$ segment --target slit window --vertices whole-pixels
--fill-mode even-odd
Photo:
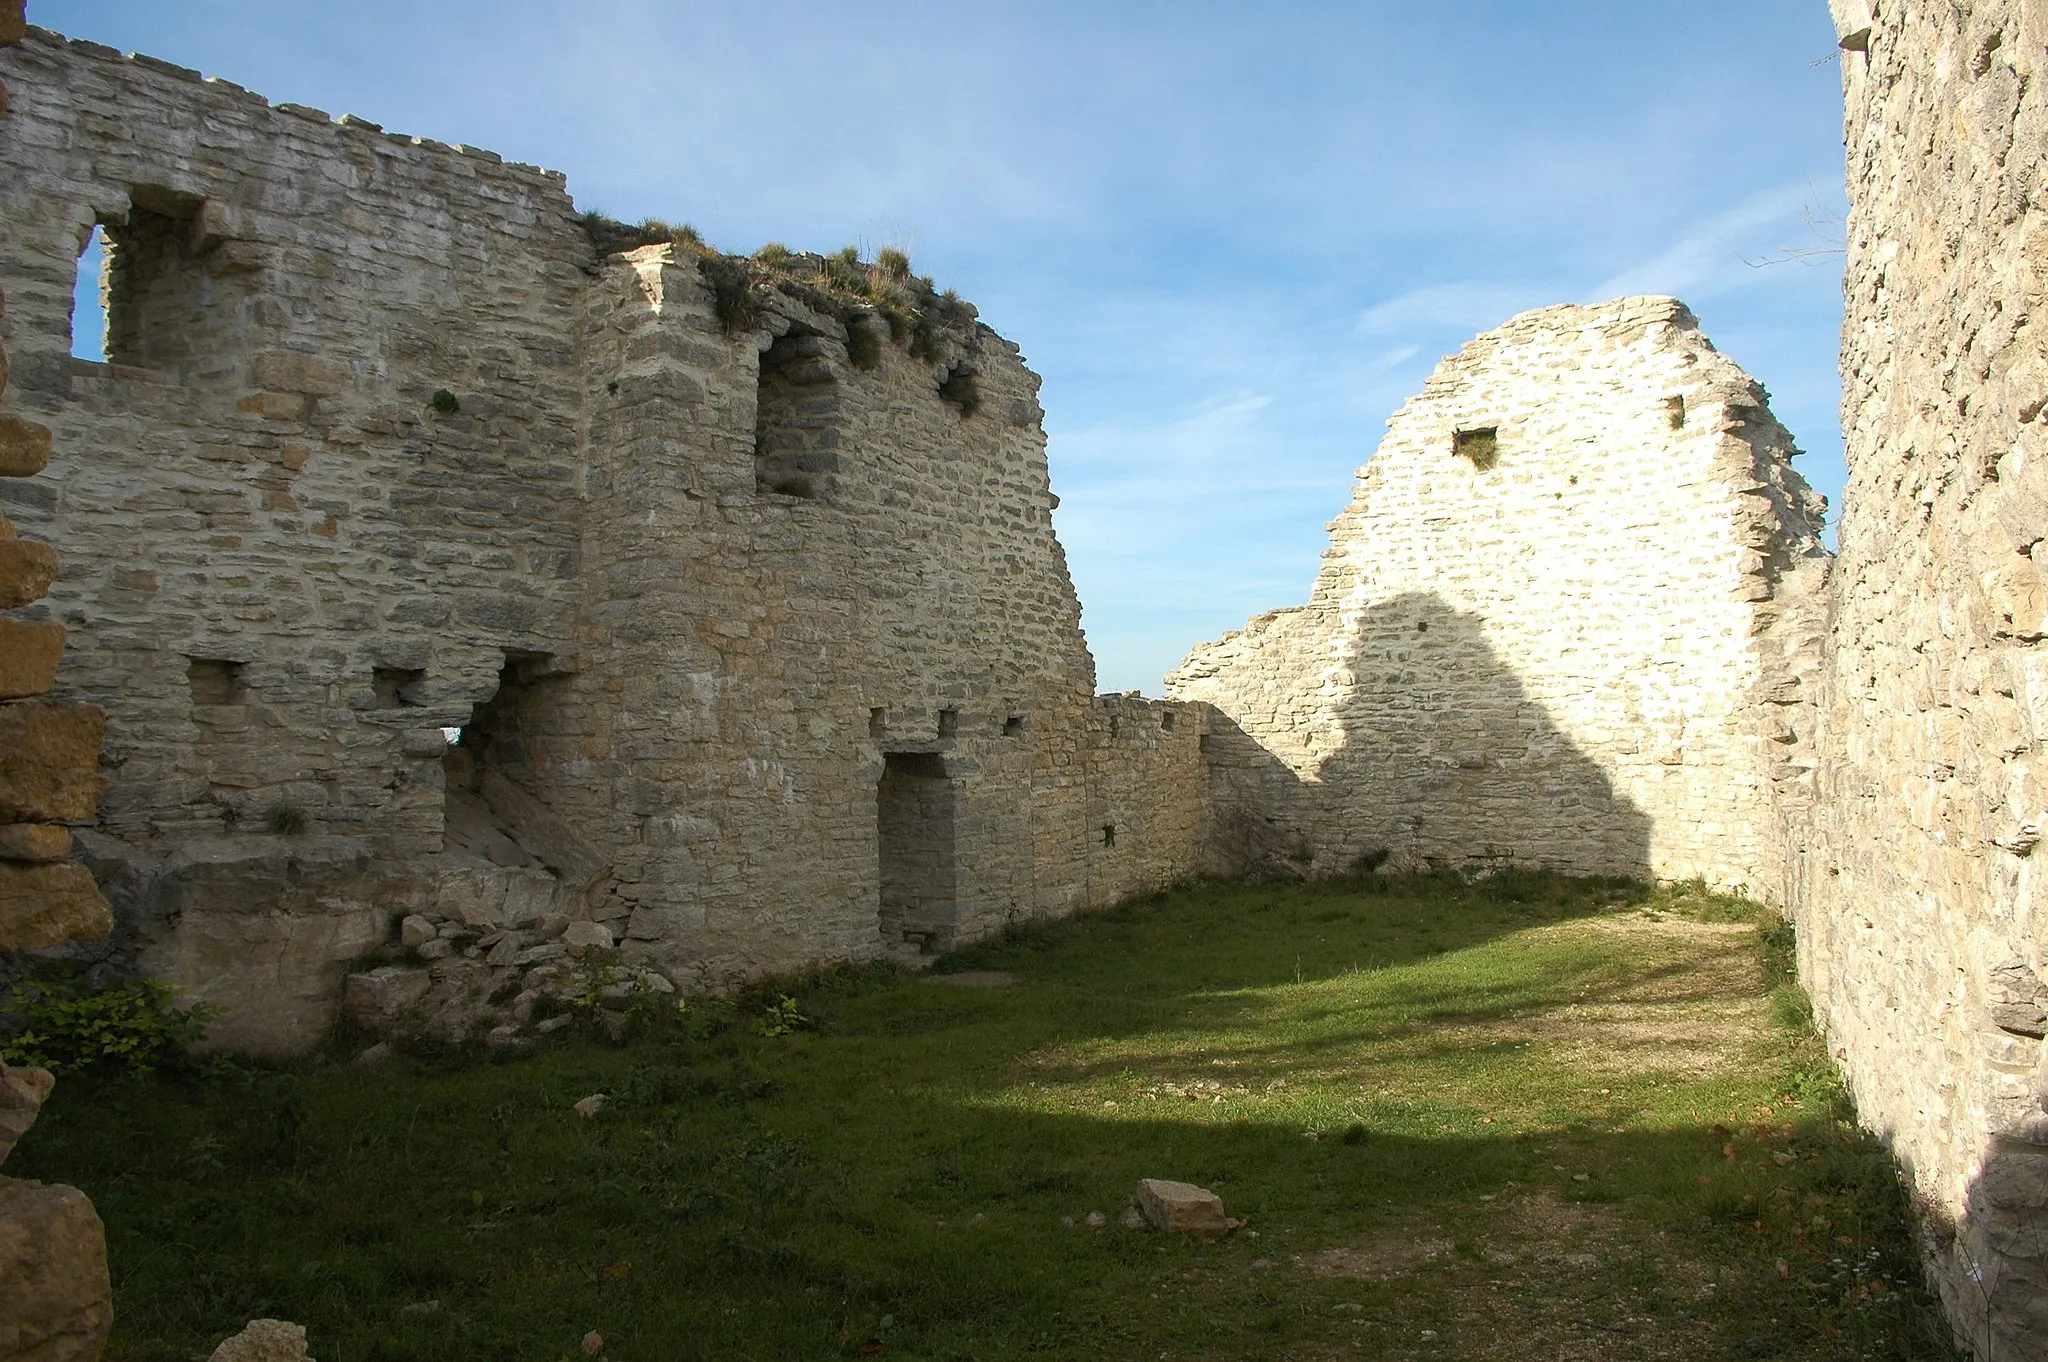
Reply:
[[[873,707],[869,709],[868,732],[871,738],[880,739],[885,735],[887,726],[887,709],[882,707]]]
[[[1116,830],[1114,824],[1106,824],[1101,827],[1101,844],[1106,848],[1114,848],[1116,841]]]
[[[959,713],[958,709],[940,709],[938,714],[937,735],[941,738],[949,738],[955,736],[958,730]]]
[[[241,703],[245,695],[244,664],[228,660],[193,658],[188,660],[187,673],[192,703],[196,706],[223,706]]]
[[[106,236],[104,227],[95,223],[79,257],[73,297],[71,353],[75,358],[103,363],[107,357],[107,303],[104,290],[104,279],[106,256]]]
[[[1453,437],[1453,451],[1455,455],[1469,460],[1477,471],[1486,471],[1495,467],[1498,461],[1498,427],[1488,427],[1455,430]]]
[[[391,667],[376,667],[373,674],[377,708],[388,709],[417,706],[424,703],[420,691],[425,679],[425,670]]]

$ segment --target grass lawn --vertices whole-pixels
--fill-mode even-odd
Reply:
[[[1189,888],[962,952],[939,970],[1008,972],[1015,982],[976,988],[879,968],[839,971],[728,1002],[698,1000],[616,1045],[591,1028],[508,1063],[468,1055],[64,1083],[6,1171],[84,1187],[106,1220],[119,1314],[110,1359],[197,1359],[253,1316],[305,1323],[317,1359],[572,1359],[591,1330],[611,1360],[937,1358],[1943,1358],[1955,1355],[1919,1280],[1899,1184],[1883,1151],[1857,1133],[1785,969],[1783,931],[1750,907],[1690,890],[1506,875],[1477,885],[1431,880]],[[1119,1217],[1143,1176],[1207,1185],[1248,1228],[1212,1244],[1122,1226]],[[608,1101],[589,1118],[574,1103],[598,1092]]]

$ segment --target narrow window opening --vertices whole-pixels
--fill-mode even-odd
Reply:
[[[880,739],[885,735],[887,724],[887,709],[882,707],[872,707],[869,711],[868,730],[870,738]]]
[[[1492,469],[1498,463],[1498,427],[1484,427],[1467,430],[1455,430],[1453,440],[1453,451],[1455,455],[1470,460],[1476,470],[1483,471]]]
[[[223,706],[241,703],[246,692],[243,678],[244,664],[228,660],[193,658],[188,660],[188,674],[192,703],[197,706]]]
[[[812,500],[822,496],[831,475],[837,472],[840,417],[840,390],[828,355],[829,342],[817,335],[790,335],[777,339],[760,357],[755,444],[756,486],[763,493]]]
[[[946,738],[954,737],[958,730],[959,711],[955,709],[940,709],[938,714],[937,737]]]
[[[1684,428],[1687,416],[1686,401],[1682,394],[1665,398],[1664,405],[1668,426],[1674,431]]]
[[[1207,753],[1211,748],[1211,736],[1205,733],[1199,736],[1198,741],[1198,750]]]
[[[1003,732],[1007,736],[1019,736],[1027,730],[1028,725],[1027,716],[1023,715],[1012,715],[1007,718],[1004,724]]]
[[[1102,845],[1106,848],[1114,848],[1116,839],[1116,830],[1114,824],[1104,824],[1101,829]]]
[[[1175,730],[1178,716],[1172,711],[1164,711],[1161,716],[1161,730],[1165,732],[1171,732]]]
[[[1120,733],[1120,717],[1112,714],[1109,718],[1109,734],[1110,738],[1114,739],[1118,737]]]
[[[96,223],[92,228],[84,248],[79,257],[73,295],[71,353],[75,358],[95,362],[105,362],[107,355],[107,301],[105,291],[106,237],[104,228]]]
[[[372,671],[377,707],[383,709],[418,706],[424,703],[421,691],[425,678],[425,670],[391,667],[377,667]]]
[[[104,326],[103,353],[109,362],[136,367],[178,372],[208,357],[204,352],[207,335],[219,332],[214,282],[195,247],[194,228],[202,200],[160,188],[138,186],[131,191],[132,204],[125,221],[100,224],[103,263],[99,274]]]
[[[1426,633],[1429,629],[1429,623],[1426,621],[1417,621],[1415,628],[1417,633]]]

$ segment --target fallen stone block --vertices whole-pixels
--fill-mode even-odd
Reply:
[[[32,698],[0,704],[0,823],[81,821],[92,817],[108,782],[96,769],[105,723],[105,713],[96,706]]]
[[[20,1138],[33,1124],[43,1103],[54,1087],[54,1076],[42,1068],[11,1067],[0,1061],[0,1163],[4,1161]]]
[[[311,1362],[305,1327],[293,1323],[272,1319],[257,1319],[249,1322],[242,1332],[223,1341],[210,1356],[209,1362]]]
[[[27,862],[47,862],[63,860],[69,858],[73,840],[69,829],[60,825],[48,824],[0,824],[0,859]]]
[[[52,436],[49,428],[13,415],[0,415],[0,476],[15,477],[30,477],[42,472],[47,465],[53,448]]]
[[[0,1177],[0,1307],[0,1358],[32,1359],[36,1362],[96,1362],[111,1331],[113,1313],[102,1223],[85,1195],[73,1187]]]
[[[66,633],[63,625],[55,621],[20,621],[0,615],[0,700],[18,699],[42,694],[50,689],[64,648]]]
[[[347,976],[342,1016],[350,1023],[378,1034],[400,1026],[425,998],[431,985],[431,975],[426,968],[391,965]]]
[[[574,958],[579,958],[587,951],[593,948],[608,950],[614,945],[611,929],[602,923],[579,921],[568,923],[561,939],[568,954]]]
[[[104,938],[112,929],[112,912],[87,868],[72,861],[36,864],[0,861],[0,950],[41,950],[72,940]]]
[[[1220,1197],[1205,1189],[1188,1183],[1159,1179],[1144,1179],[1139,1182],[1135,1198],[1136,1205],[1146,1221],[1156,1228],[1170,1232],[1190,1233],[1206,1237],[1221,1236],[1241,1227],[1242,1222],[1226,1218]]]
[[[401,942],[407,949],[416,949],[438,938],[438,929],[431,920],[421,915],[413,914],[404,918],[401,924]]]
[[[58,575],[58,558],[54,549],[46,543],[0,536],[0,608],[11,608],[42,599]]]

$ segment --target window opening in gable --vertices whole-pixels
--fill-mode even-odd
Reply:
[[[1453,451],[1455,455],[1470,460],[1476,470],[1487,471],[1495,467],[1498,461],[1498,427],[1481,427],[1456,430],[1453,437]]]

